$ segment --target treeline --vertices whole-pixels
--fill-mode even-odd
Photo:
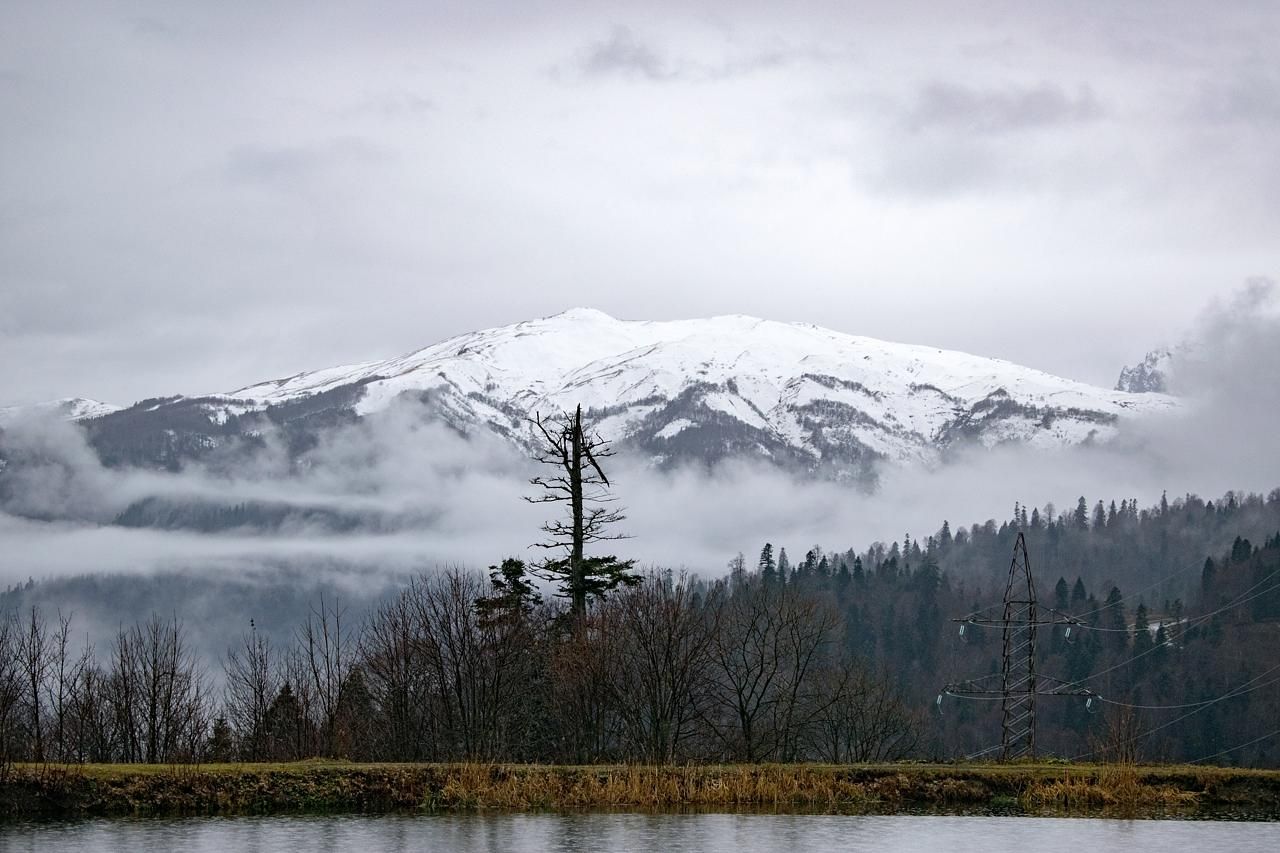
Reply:
[[[1038,746],[1041,753],[1272,766],[1280,764],[1275,728],[1280,704],[1280,492],[1207,501],[1191,496],[1143,509],[1128,499],[1112,506],[1082,500],[1069,512],[1016,507],[1009,519],[858,550],[826,551],[815,545],[797,560],[767,544],[752,561],[740,555],[718,581],[659,571],[593,600],[580,616],[562,599],[543,600],[521,562],[510,559],[486,574],[455,570],[424,574],[367,610],[351,613],[336,598],[319,597],[301,618],[247,621],[216,662],[194,652],[188,628],[177,618],[150,618],[95,646],[82,641],[69,616],[24,606],[0,622],[0,748],[7,760],[110,761],[290,760],[318,756],[387,760],[484,760],[553,762],[828,761],[989,756],[1000,735],[999,702],[938,696],[944,684],[999,676],[1001,661],[1000,628],[980,627],[981,616],[996,616],[1014,542],[1021,531],[1027,539],[1042,608],[1065,623],[1041,629],[1036,662],[1043,689],[1088,695],[1043,696],[1038,707]],[[957,618],[978,614],[961,636]]]
[[[667,572],[651,573],[575,617],[558,602],[543,602],[518,560],[508,560],[485,576],[457,570],[421,576],[358,624],[334,600],[320,599],[287,645],[274,644],[252,624],[225,655],[221,673],[210,673],[189,653],[180,621],[155,619],[121,632],[107,650],[73,649],[69,619],[46,623],[38,610],[8,618],[0,632],[0,737],[8,760],[91,762],[259,761],[328,756],[364,760],[488,760],[586,763],[608,761],[860,761],[899,758],[916,753],[924,721],[901,700],[894,679],[847,650],[838,613],[828,595],[742,573],[712,584]]]
[[[999,700],[937,697],[946,683],[985,679],[983,686],[999,688],[1001,629],[948,621],[968,616],[997,619],[1013,546],[1019,532],[1027,539],[1041,607],[1080,621],[1068,634],[1066,625],[1040,628],[1037,662],[1043,691],[1093,692],[1103,698],[1086,708],[1085,697],[1047,696],[1038,703],[1039,750],[1066,757],[1112,755],[1120,746],[1148,760],[1193,760],[1211,756],[1220,763],[1280,765],[1280,739],[1268,736],[1280,711],[1280,671],[1272,669],[1280,658],[1280,492],[1265,496],[1228,494],[1215,503],[1191,496],[1141,509],[1134,500],[1090,505],[1083,497],[1069,512],[1015,507],[1010,519],[951,530],[947,523],[931,536],[837,552],[813,546],[798,560],[765,544],[755,569],[791,585],[832,596],[850,652],[893,674],[910,708],[941,708],[926,732],[922,755],[956,757],[988,751],[1000,738]]]

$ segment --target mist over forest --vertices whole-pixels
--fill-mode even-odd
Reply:
[[[204,570],[253,576],[265,565],[285,565],[318,584],[330,582],[334,564],[392,575],[450,564],[483,567],[505,556],[527,555],[542,517],[522,500],[533,463],[508,442],[486,433],[463,436],[431,420],[420,401],[409,400],[321,434],[318,445],[297,456],[268,433],[252,453],[192,463],[174,471],[103,465],[76,425],[43,418],[6,424],[0,437],[3,552],[0,556],[0,582],[7,584],[90,573],[143,575]],[[642,459],[620,456],[614,463],[615,492],[627,511],[625,552],[646,564],[684,568],[714,577],[733,554],[756,547],[760,537],[806,550],[814,543],[856,545],[935,533],[945,519],[962,526],[1004,516],[1012,504],[1070,506],[1082,494],[1092,500],[1133,497],[1152,505],[1162,494],[1220,496],[1228,491],[1265,493],[1280,483],[1280,455],[1274,452],[1274,415],[1280,398],[1273,367],[1280,362],[1280,322],[1274,285],[1257,279],[1229,303],[1211,306],[1175,353],[1169,383],[1184,407],[1172,416],[1133,422],[1113,442],[1054,449],[1006,445],[955,449],[937,466],[880,464],[872,488],[858,488],[744,460],[658,471]]]

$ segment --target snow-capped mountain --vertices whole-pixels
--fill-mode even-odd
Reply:
[[[1177,404],[1168,395],[1101,389],[1000,360],[843,334],[811,325],[776,322],[737,315],[673,322],[621,321],[596,310],[575,309],[555,316],[458,336],[398,358],[308,372],[211,396],[155,398],[84,422],[99,453],[110,464],[175,464],[275,432],[300,454],[312,444],[317,431],[374,414],[397,403],[422,404],[424,417],[434,417],[467,434],[489,430],[521,446],[529,441],[528,417],[582,406],[617,448],[641,453],[660,465],[753,457],[816,472],[856,475],[878,460],[934,462],[959,445],[1013,442],[1046,447],[1107,440],[1116,434],[1125,419],[1165,411]]]

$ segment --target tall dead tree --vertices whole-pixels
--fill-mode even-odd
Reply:
[[[573,413],[564,412],[560,416],[544,418],[539,414],[532,421],[538,446],[536,461],[555,469],[554,475],[533,477],[529,483],[544,490],[543,494],[525,497],[531,503],[568,503],[568,516],[546,522],[542,527],[550,541],[535,543],[537,547],[562,552],[560,556],[547,558],[536,565],[533,570],[539,577],[559,583],[558,594],[570,599],[572,615],[584,615],[589,597],[602,597],[620,584],[634,585],[640,577],[631,572],[634,560],[620,560],[614,555],[588,557],[585,552],[588,543],[627,538],[624,534],[612,532],[611,526],[624,519],[623,512],[609,505],[616,499],[607,492],[611,485],[599,461],[614,455],[606,441],[597,432],[584,428],[580,404]]]

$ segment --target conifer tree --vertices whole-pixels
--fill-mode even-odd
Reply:
[[[762,576],[772,576],[776,569],[776,564],[773,552],[773,547],[771,543],[766,542],[762,549],[759,557],[757,566],[758,570]]]
[[[1140,603],[1135,612],[1135,622],[1133,630],[1133,651],[1136,656],[1151,651],[1153,644],[1148,617],[1148,611],[1144,603]]]
[[[1087,591],[1081,577],[1077,577],[1072,589],[1071,598],[1071,612],[1076,613],[1085,612],[1085,607],[1088,598]]]
[[[1070,606],[1070,589],[1064,577],[1060,577],[1055,586],[1055,608],[1061,612],[1067,612]]]
[[[536,543],[538,547],[562,552],[560,556],[547,558],[535,566],[535,572],[544,579],[558,581],[558,594],[571,600],[571,614],[583,616],[590,598],[602,598],[619,585],[635,585],[641,577],[631,571],[635,560],[621,560],[614,555],[586,556],[586,546],[594,542],[626,538],[624,534],[614,532],[613,525],[625,518],[621,511],[608,506],[615,499],[607,490],[612,486],[600,463],[613,455],[606,441],[596,432],[584,426],[580,404],[573,413],[565,412],[554,418],[535,417],[532,422],[539,445],[536,461],[555,469],[554,475],[533,477],[530,484],[541,488],[544,493],[526,498],[531,503],[568,503],[568,518],[547,521],[542,528],[549,538],[547,542]]]
[[[1211,557],[1207,557],[1202,567],[1201,582],[1201,587],[1203,595],[1207,598],[1214,588],[1214,583],[1216,575],[1216,565]]]

